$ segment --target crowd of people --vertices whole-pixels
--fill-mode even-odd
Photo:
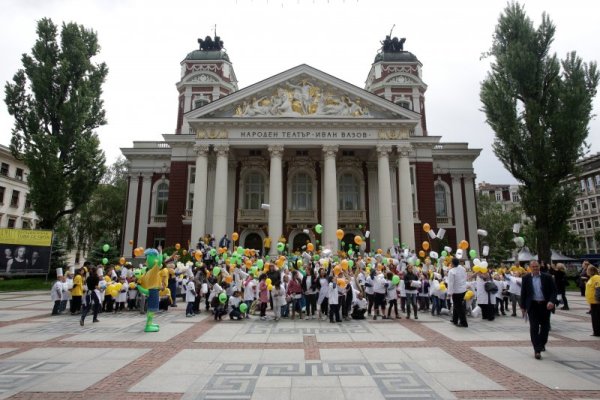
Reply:
[[[186,318],[208,311],[217,322],[228,317],[234,321],[258,317],[262,321],[283,319],[328,320],[332,323],[364,319],[418,319],[420,313],[429,313],[433,316],[451,315],[451,320],[457,327],[468,327],[467,315],[492,321],[500,315],[522,316],[521,310],[530,311],[531,304],[553,303],[548,312],[561,303],[563,311],[569,309],[566,293],[567,281],[564,264],[541,266],[534,261],[527,269],[521,266],[493,268],[466,263],[449,255],[438,259],[424,258],[422,263],[414,256],[398,250],[386,254],[379,250],[373,253],[334,254],[329,250],[314,251],[312,244],[301,253],[291,254],[280,253],[274,257],[262,257],[252,249],[215,247],[201,243],[198,249],[178,250],[165,260],[161,270],[160,309],[173,309],[183,302]],[[144,296],[138,291],[137,284],[144,271],[143,264],[136,268],[130,264],[93,266],[87,262],[81,268],[62,274],[52,288],[53,315],[65,313],[70,300],[69,314],[80,315],[82,327],[87,313],[93,311],[93,322],[99,322],[98,313],[117,313],[144,309]],[[600,282],[597,268],[586,264],[586,297],[590,305],[594,336],[600,336],[600,303],[594,293]],[[533,297],[522,299],[522,293],[529,293],[523,282],[524,276],[536,276],[536,267],[552,284],[543,283],[544,296],[537,292],[538,284],[534,283]],[[179,260],[186,252],[193,259],[184,264]]]

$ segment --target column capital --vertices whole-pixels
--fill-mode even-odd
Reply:
[[[154,173],[155,172],[149,171],[144,171],[146,172],[141,172],[140,175],[144,180],[149,180],[153,177]]]
[[[379,158],[382,157],[388,157],[390,152],[392,151],[392,146],[390,145],[377,145],[376,148],[377,153]]]
[[[229,152],[229,145],[223,144],[219,144],[221,145],[215,145],[214,147],[215,153],[216,151],[217,156],[223,156],[227,157]]]
[[[324,153],[324,157],[326,158],[331,157],[335,157],[338,151],[339,147],[338,145],[323,145],[322,150]]]
[[[207,144],[195,144],[193,148],[194,152],[199,156],[207,156],[209,152],[210,148],[211,147]]]
[[[413,147],[409,144],[404,144],[400,145],[397,145],[397,149],[399,157],[408,157],[412,148]]]
[[[283,156],[284,146],[281,144],[274,144],[276,145],[272,145],[268,146],[268,150],[272,158],[275,157],[281,158]]]
[[[455,182],[460,183],[461,177],[462,179],[462,174],[453,173],[452,172],[451,177],[453,183]]]

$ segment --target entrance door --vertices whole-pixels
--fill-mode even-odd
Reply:
[[[303,250],[302,247],[306,246],[309,241],[310,243],[310,236],[304,233],[299,233],[294,237],[293,244],[293,250],[294,252],[299,251],[301,252]]]
[[[355,251],[357,248],[356,244],[354,243],[354,239],[355,235],[350,233],[346,233],[343,238],[341,243],[340,244],[341,249],[346,252],[350,249],[350,245],[352,245],[352,247]]]
[[[262,239],[260,235],[256,233],[249,233],[251,234],[247,235],[244,241],[244,248],[252,249],[260,251],[262,255],[263,249],[263,244]]]

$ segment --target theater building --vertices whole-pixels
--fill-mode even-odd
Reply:
[[[196,243],[203,234],[213,234],[217,241],[225,234],[240,233],[239,245],[262,250],[263,240],[268,235],[275,242],[282,236],[296,249],[310,240],[335,249],[340,246],[335,230],[344,229],[346,243],[352,243],[352,237],[370,232],[367,248],[388,248],[399,242],[415,248],[428,237],[421,226],[428,222],[436,233],[442,227],[446,232],[444,238],[434,240],[433,249],[442,244],[456,248],[456,242],[465,239],[478,249],[473,163],[481,149],[470,149],[467,143],[443,143],[440,136],[428,135],[422,65],[415,55],[403,48],[404,40],[386,38],[368,73],[364,89],[308,65],[303,64],[239,90],[232,63],[217,37],[200,41],[200,48],[188,54],[181,63],[181,77],[176,86],[179,95],[177,121],[175,133],[163,135],[163,141],[134,141],[133,147],[121,149],[130,166],[123,248],[125,254],[131,254],[132,247]],[[315,233],[314,224],[323,224],[323,234]]]

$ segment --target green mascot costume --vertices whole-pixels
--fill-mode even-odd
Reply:
[[[153,318],[159,307],[159,290],[161,287],[161,280],[160,270],[163,264],[163,255],[155,249],[148,249],[143,253],[146,257],[146,272],[140,279],[137,287],[139,292],[148,297],[147,319],[144,331],[147,332],[159,332],[159,325],[153,323]]]

